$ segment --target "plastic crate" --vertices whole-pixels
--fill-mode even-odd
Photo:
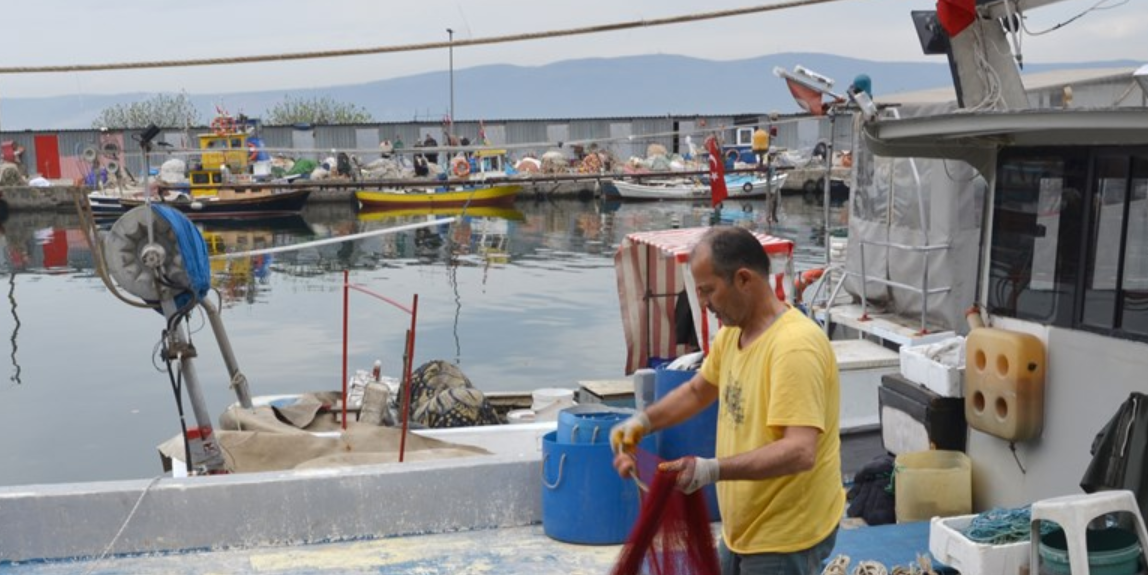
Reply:
[[[906,378],[944,397],[964,397],[964,338],[960,336],[955,337],[920,346],[903,346],[899,350],[901,374]],[[957,346],[948,355],[956,354],[956,365],[949,365],[936,361],[929,357],[929,352],[947,345]]]
[[[955,569],[962,575],[1017,575],[1028,571],[1030,543],[1027,539],[1023,541],[1001,545],[991,545],[974,542],[965,537],[962,532],[971,522],[975,515],[965,515],[953,517],[935,517],[930,520],[929,550],[937,560]]]

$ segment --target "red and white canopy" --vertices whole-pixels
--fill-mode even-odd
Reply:
[[[614,257],[622,319],[627,348],[626,375],[648,365],[650,357],[672,358],[687,352],[686,347],[675,343],[674,311],[680,293],[684,290],[689,302],[698,339],[706,350],[715,330],[708,327],[718,325],[714,317],[700,308],[688,262],[690,251],[707,228],[688,228],[634,233],[624,239]],[[793,241],[755,232],[770,260],[778,287],[783,295],[790,294],[792,285],[794,245]]]

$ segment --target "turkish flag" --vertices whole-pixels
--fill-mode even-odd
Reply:
[[[711,204],[715,208],[728,197],[728,192],[724,176],[724,168],[723,157],[718,147],[716,138],[710,136],[706,141],[706,146],[709,153],[709,174],[711,190]]]
[[[975,21],[976,17],[976,0],[937,0],[937,15],[940,23],[950,38],[954,37]]]

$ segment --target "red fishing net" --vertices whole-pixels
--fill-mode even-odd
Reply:
[[[657,470],[642,503],[641,511],[613,570],[611,575],[719,575],[720,571],[709,517],[703,492],[699,490],[687,495],[675,487],[678,473]]]

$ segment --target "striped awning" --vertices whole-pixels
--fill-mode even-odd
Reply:
[[[675,342],[675,309],[683,290],[688,298],[698,340],[706,349],[713,333],[708,326],[717,326],[716,319],[709,313],[702,313],[688,265],[690,251],[707,228],[687,228],[634,233],[624,239],[615,256],[615,265],[622,318],[627,348],[626,374],[630,374],[639,368],[647,366],[651,357],[666,359],[676,357],[688,351],[684,345]],[[793,272],[792,259],[794,245],[792,241],[755,232],[770,260],[778,283],[788,294]]]

